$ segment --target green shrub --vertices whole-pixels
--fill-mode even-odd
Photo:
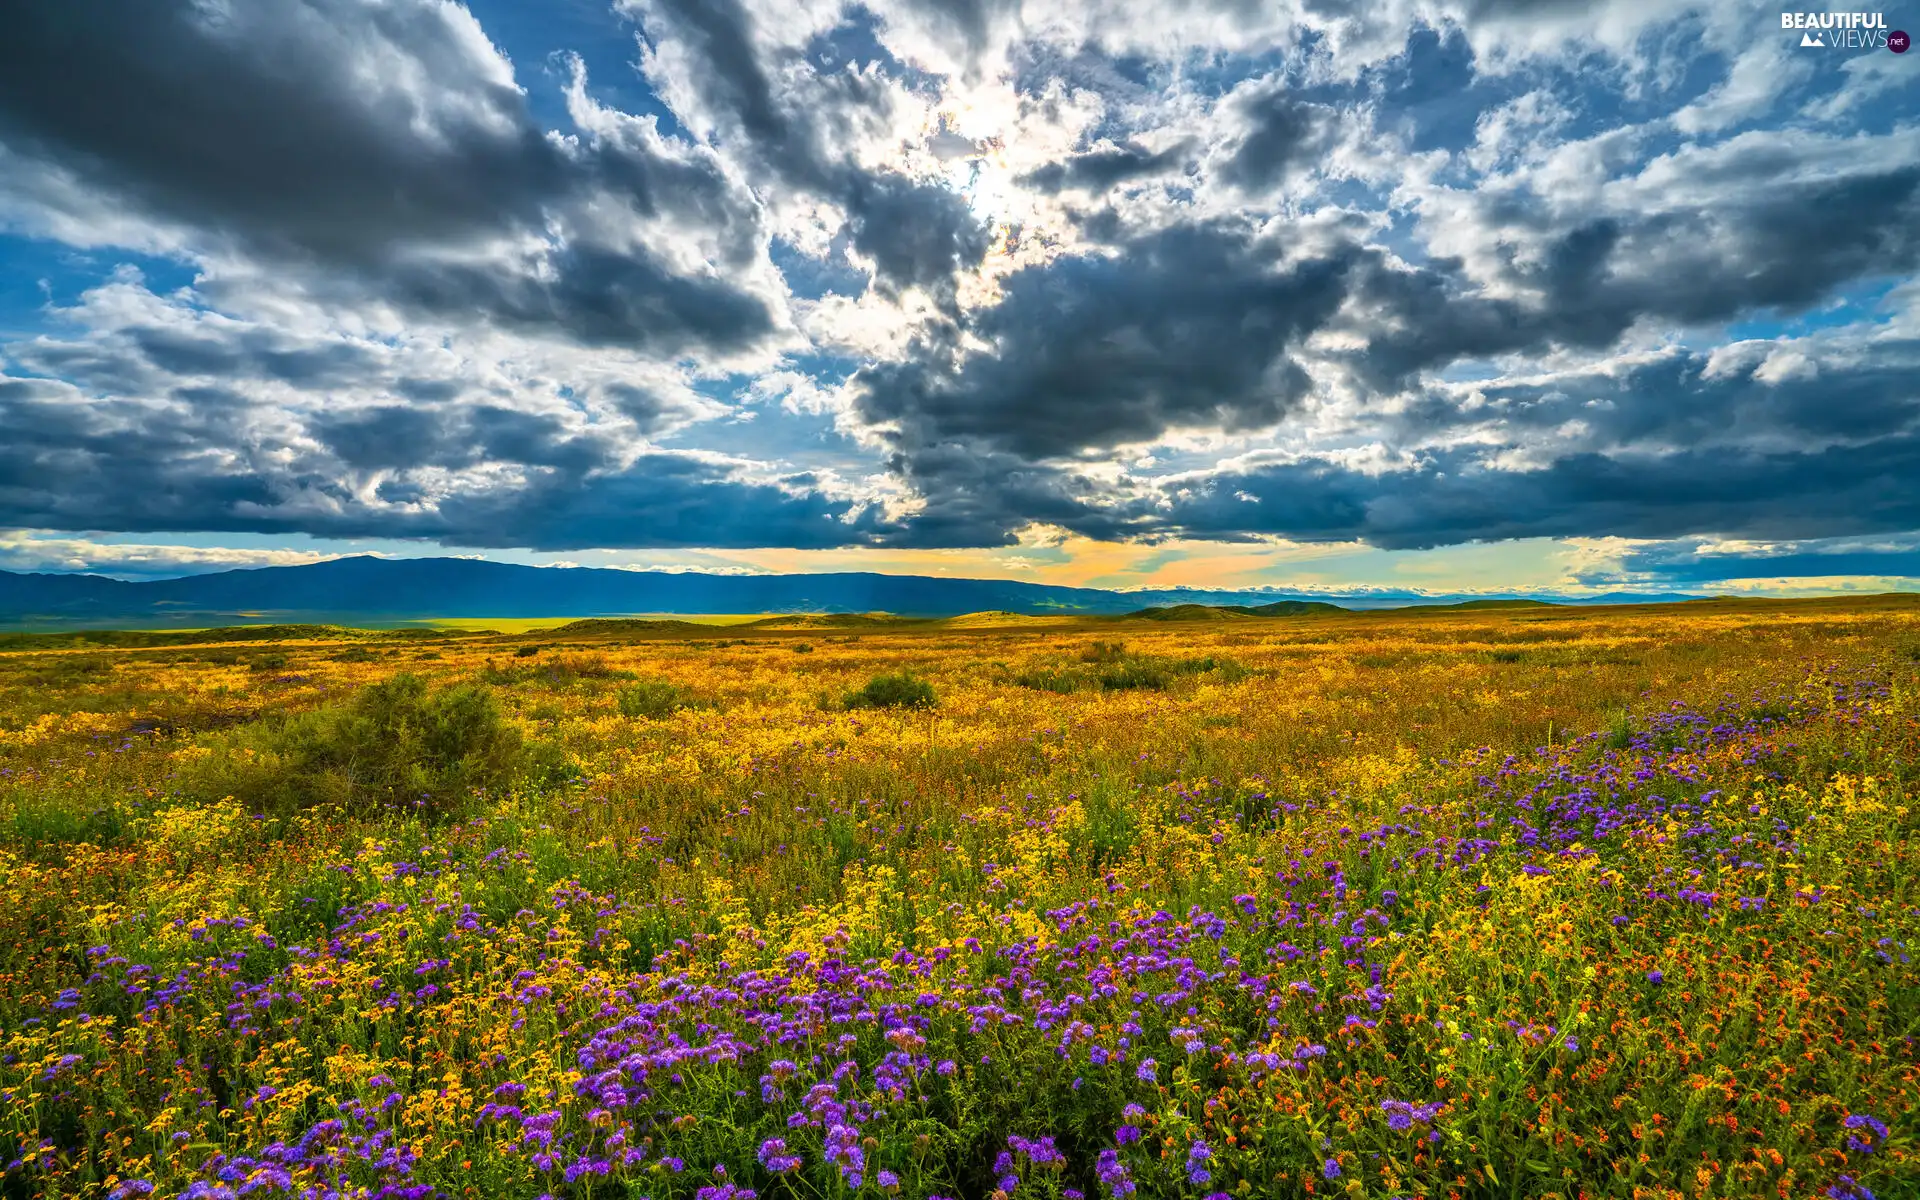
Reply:
[[[622,688],[618,695],[618,705],[621,715],[630,719],[661,720],[682,709],[694,706],[692,700],[684,688],[665,680],[646,680]]]
[[[554,741],[538,740],[529,745],[523,775],[535,789],[546,791],[559,790],[579,782],[584,773],[583,768],[566,747]]]
[[[537,656],[540,652],[542,647],[535,645],[523,645],[516,648],[514,652],[515,657],[523,658]]]
[[[542,683],[552,688],[566,688],[585,680],[614,679],[633,679],[637,677],[633,671],[616,668],[602,652],[551,655],[543,661],[520,664],[490,665],[480,674],[483,680],[495,684]],[[521,653],[525,646],[515,652],[515,658],[534,656]]]
[[[809,643],[802,642],[796,644],[792,647],[792,651],[797,654],[809,654],[813,652],[813,646]]]
[[[1128,658],[1128,652],[1124,643],[1095,640],[1080,654],[1080,661],[1088,663],[1115,663]]]
[[[1635,735],[1631,714],[1625,708],[1613,712],[1610,716],[1603,743],[1606,747],[1617,750],[1625,750],[1631,746]]]
[[[248,663],[250,672],[260,672],[284,670],[289,666],[289,657],[283,653],[273,652],[256,656]]]
[[[1096,675],[1099,686],[1104,690],[1162,690],[1167,686],[1171,672],[1161,665],[1145,658],[1132,658],[1108,665]]]
[[[1087,679],[1083,673],[1068,669],[1049,669],[1023,672],[1013,677],[1013,682],[1018,686],[1035,690],[1041,690],[1064,694],[1071,694],[1086,685]]]
[[[889,708],[932,708],[937,702],[936,695],[928,682],[907,672],[874,676],[861,688],[847,693],[843,700],[844,707],[850,709]]]
[[[1234,660],[1210,656],[1182,659],[1127,653],[1118,643],[1096,642],[1078,656],[1083,666],[1054,664],[1034,667],[1011,678],[1016,686],[1067,694],[1088,688],[1107,690],[1164,690],[1180,678],[1211,673],[1221,682],[1235,683],[1249,676],[1247,669]]]
[[[508,786],[524,761],[524,748],[517,730],[507,722],[491,690],[472,684],[451,685],[430,692],[425,680],[408,673],[366,687],[347,700],[306,712],[277,717],[238,729],[213,744],[218,752],[207,763],[198,782],[233,794],[260,811],[286,812],[325,803],[357,808],[398,805],[442,809],[474,788]]]

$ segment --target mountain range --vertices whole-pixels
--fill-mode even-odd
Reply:
[[[1269,589],[1217,590],[1186,588],[1117,591],[998,580],[859,573],[739,575],[569,567],[538,567],[459,558],[394,559],[357,555],[306,565],[233,570],[168,579],[127,581],[97,575],[0,573],[0,624],[11,628],[192,627],[265,621],[327,621],[363,624],[398,624],[441,618],[587,617],[644,614],[846,613],[881,612],[920,616],[949,616],[991,610],[1030,614],[1121,614],[1146,608],[1201,604],[1252,608],[1282,604],[1368,609],[1453,602],[1486,603],[1488,597],[1432,596],[1409,592],[1316,596]],[[1580,603],[1643,603],[1693,599],[1687,595],[1614,593],[1592,598],[1530,597]]]

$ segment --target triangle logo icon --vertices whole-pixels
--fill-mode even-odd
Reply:
[[[1804,48],[1808,47],[1825,48],[1823,36],[1810,31],[1803,34],[1803,38],[1800,46]]]

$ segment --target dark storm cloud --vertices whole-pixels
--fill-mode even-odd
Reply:
[[[1310,382],[1289,353],[1301,337],[1324,324],[1344,299],[1349,259],[1339,256],[1282,264],[1283,249],[1234,223],[1172,227],[1136,238],[1117,256],[1071,255],[1009,275],[999,304],[973,316],[968,331],[991,344],[991,349],[951,356],[929,345],[906,361],[867,368],[858,377],[858,413],[870,423],[897,425],[905,449],[955,440],[1038,459],[1151,440],[1172,427],[1197,424],[1245,431],[1275,424],[1294,407]]]
[[[392,272],[389,295],[433,311],[453,313],[478,309],[501,328],[533,335],[559,329],[581,344],[625,348],[666,358],[698,348],[721,352],[747,349],[773,330],[766,301],[719,274],[691,277],[677,272],[645,248],[610,250],[574,243],[542,257],[542,264],[529,263],[524,271],[503,270],[500,264],[434,261],[398,265]]]
[[[1222,182],[1249,191],[1267,190],[1314,162],[1330,148],[1337,112],[1329,106],[1303,101],[1289,92],[1281,81],[1273,80],[1235,93],[1223,106],[1237,131],[1214,171]]]
[[[1545,206],[1521,196],[1481,201],[1481,216],[1509,255],[1500,276],[1518,295],[1490,295],[1466,277],[1458,260],[1439,259],[1408,269],[1370,253],[1353,274],[1354,300],[1368,344],[1349,359],[1370,386],[1391,392],[1406,387],[1416,373],[1468,359],[1569,347],[1599,350],[1614,343],[1637,322],[1653,320],[1694,326],[1758,312],[1799,313],[1857,279],[1911,274],[1920,267],[1920,166],[1863,167],[1842,178],[1778,178],[1796,162],[1782,163],[1773,148],[1756,145],[1720,164],[1716,193],[1698,207],[1641,213],[1586,214],[1573,222],[1556,224]]]
[[[1042,167],[1020,178],[1021,184],[1050,195],[1066,191],[1103,192],[1121,183],[1176,171],[1186,163],[1196,148],[1196,142],[1184,141],[1155,153],[1134,142],[1080,153]]]
[[[312,346],[288,346],[268,330],[253,330],[231,340],[158,328],[137,328],[126,331],[134,349],[157,369],[176,375],[208,375],[247,379],[272,379],[306,389],[334,387],[360,382],[379,367],[373,354],[361,345],[339,341]]]
[[[945,548],[1012,545],[1017,531],[1032,522],[1060,525],[1094,538],[1114,538],[1152,531],[1151,520],[1114,510],[1098,485],[1058,467],[1033,463],[1014,455],[948,442],[916,446],[911,453],[896,453],[890,465],[905,482],[928,501],[924,510],[900,528],[878,531],[886,544],[918,548]]]
[[[1286,263],[1284,249],[1237,222],[1172,227],[1132,239],[1117,255],[1073,254],[1008,276],[998,305],[973,315],[964,331],[990,348],[963,352],[960,326],[937,331],[902,362],[871,365],[854,377],[856,413],[893,447],[890,468],[928,503],[906,529],[886,532],[891,543],[928,546],[1007,544],[1016,530],[1032,522],[1063,525],[1098,538],[1152,533],[1152,514],[1128,511],[1101,487],[1061,461],[1094,459],[1115,445],[1152,440],[1180,426],[1252,431],[1274,425],[1292,412],[1311,384],[1291,352],[1302,338],[1324,325],[1343,302],[1352,257],[1344,253]]]
[[[381,406],[317,415],[309,422],[308,432],[349,468],[364,471],[440,467],[456,471],[491,462],[558,468],[575,476],[611,465],[618,459],[619,441],[606,435],[573,431],[557,417],[483,404],[433,410],[408,406]]]
[[[1679,353],[1614,376],[1574,376],[1544,384],[1487,386],[1483,403],[1465,412],[1444,404],[1416,406],[1402,420],[1422,435],[1472,424],[1495,439],[1419,451],[1389,469],[1364,471],[1322,457],[1226,472],[1186,483],[1191,495],[1174,501],[1162,528],[1191,536],[1267,533],[1305,540],[1358,539],[1389,548],[1423,548],[1467,541],[1542,536],[1674,538],[1706,531],[1734,537],[1797,539],[1882,533],[1920,528],[1920,388],[1913,381],[1920,343],[1890,343],[1875,347],[1835,345],[1818,373],[1765,382],[1746,370],[1710,372],[1705,356]],[[1499,461],[1516,448],[1527,450],[1527,467]]]
[[[879,110],[886,101],[880,76],[847,69],[822,72],[800,52],[790,52],[782,88],[777,89],[753,37],[752,17],[737,0],[646,0],[643,19],[651,36],[676,38],[699,66],[686,82],[721,124],[721,144],[736,143],[773,183],[810,192],[838,204],[846,213],[845,233],[856,249],[873,260],[877,279],[894,291],[916,285],[949,296],[955,273],[977,267],[988,249],[988,228],[952,190],[886,170],[868,170],[854,163],[845,149],[863,110]]]
[[[133,396],[159,394],[182,378],[213,377],[230,383],[273,382],[309,392],[365,386],[381,378],[388,367],[368,344],[349,340],[304,338],[263,326],[180,321],[169,325],[126,319],[108,334],[84,340],[63,340],[46,336],[5,346],[9,358],[31,370],[58,377],[89,390]],[[414,380],[413,387],[427,386],[425,380]],[[177,316],[189,316],[189,310],[174,310]]]
[[[1457,394],[1425,391],[1411,398],[1402,411],[1382,417],[1381,432],[1393,442],[1414,444],[1467,429],[1490,430],[1517,445],[1675,448],[1744,441],[1810,448],[1836,442],[1857,442],[1895,435],[1920,422],[1920,391],[1912,375],[1920,360],[1920,344],[1887,341],[1871,349],[1849,345],[1807,346],[1804,373],[1771,383],[1753,373],[1769,352],[1788,352],[1770,343],[1749,343],[1753,360],[1740,369],[1715,368],[1707,355],[1676,352],[1610,369],[1560,374],[1549,383],[1492,380],[1474,387],[1475,403],[1466,408]]]
[[[471,448],[459,453],[446,436],[444,414],[427,408],[395,405],[371,407],[345,413],[323,414],[314,421],[310,432],[348,467],[367,471],[404,469],[417,465],[470,466],[476,456]]]
[[[988,246],[988,229],[969,209],[964,198],[947,188],[916,182],[893,172],[854,176],[847,194],[850,217],[847,230],[853,248],[874,261],[878,279],[895,287],[920,286],[934,291],[949,285],[958,272],[978,266]]]
[[[10,144],[40,150],[197,225],[209,218],[322,254],[357,258],[417,238],[494,232],[504,217],[531,218],[565,164],[527,118],[520,94],[507,83],[476,76],[474,55],[443,7],[421,4],[296,3],[265,0],[229,7],[164,0],[133,5],[97,0],[45,4],[12,0],[0,12],[8,35],[0,41],[0,125]],[[418,68],[445,97],[375,86],[354,71],[372,53],[392,56],[389,66]],[[431,124],[435,137],[423,137],[415,122]]]
[[[1731,553],[1721,549],[1704,550],[1696,543],[1658,544],[1621,554],[1617,567],[1609,567],[1606,576],[1581,576],[1581,582],[1600,582],[1618,578],[1620,573],[1673,586],[1708,585],[1738,580],[1835,576],[1920,577],[1920,550],[1912,547],[1894,548],[1836,546],[1831,543],[1789,544],[1790,548],[1751,553]]]
[[[1559,457],[1543,468],[1525,471],[1495,468],[1465,450],[1432,455],[1416,470],[1370,474],[1321,460],[1220,477],[1212,490],[1175,504],[1162,529],[1192,538],[1266,532],[1303,540],[1359,540],[1394,550],[1529,537],[1585,537],[1674,538],[1708,529],[1734,537],[1817,538],[1920,528],[1920,495],[1909,482],[1920,469],[1920,437],[1904,434],[1857,447],[1834,447],[1807,453],[1732,447],[1683,450],[1661,455],[1580,453]]]
[[[1850,279],[1920,266],[1920,170],[1867,163],[1852,177],[1758,186],[1785,166],[1759,145],[1719,161],[1720,185],[1751,179],[1755,186],[1728,190],[1732,202],[1681,212],[1592,215],[1557,228],[1539,207],[1517,201],[1490,201],[1489,222],[1531,233],[1535,252],[1504,267],[1513,295],[1491,296],[1452,259],[1407,266],[1359,243],[1336,241],[1309,258],[1286,260],[1286,246],[1235,225],[1179,226],[1118,237],[1117,253],[1069,255],[1009,276],[997,306],[968,315],[964,329],[993,348],[959,353],[956,328],[927,340],[903,361],[869,366],[858,378],[857,413],[868,424],[890,431],[901,475],[947,512],[946,483],[976,474],[1006,479],[1005,525],[980,535],[994,541],[1021,522],[1013,497],[1033,497],[1027,520],[1056,520],[1063,494],[1047,463],[1155,438],[1182,426],[1249,432],[1282,422],[1312,386],[1294,354],[1318,329],[1336,330],[1357,343],[1335,353],[1376,396],[1402,392],[1424,371],[1507,354],[1607,348],[1643,319],[1700,322],[1764,308],[1801,309]],[[1735,429],[1757,440],[1884,428],[1909,412],[1897,371],[1861,368],[1817,391],[1763,388],[1749,379],[1706,381],[1702,362],[1668,362],[1592,390],[1608,406],[1594,411],[1545,401],[1531,404],[1532,439],[1552,439],[1554,426],[1578,418],[1602,451],[1662,438],[1686,446]],[[1479,421],[1442,395],[1417,396],[1389,426],[1412,438]],[[1260,533],[1265,516],[1240,503],[1209,517],[1212,532],[1230,533],[1229,517]],[[965,454],[1025,460],[1017,466],[957,468]],[[1788,236],[1814,221],[1836,222],[1830,239]],[[1516,414],[1529,409],[1513,389],[1495,389]],[[1111,506],[1100,506],[1087,519],[1110,522]],[[1692,378],[1653,378],[1661,372],[1691,372]],[[1462,524],[1457,537],[1486,536]],[[1020,481],[1054,480],[1038,490]]]
[[[232,406],[125,402],[82,405],[64,385],[45,381],[0,379],[0,419],[8,433],[0,442],[0,523],[55,529],[171,529],[232,528],[227,515],[274,502],[274,493],[252,455],[240,415]]]
[[[129,532],[190,529],[216,532],[305,533],[323,537],[419,537],[454,545],[562,550],[601,547],[792,545],[832,547],[870,540],[878,527],[870,515],[848,523],[853,504],[824,495],[815,476],[791,475],[776,482],[741,478],[735,469],[686,456],[654,453],[622,465],[594,435],[570,432],[552,418],[489,407],[442,411],[388,407],[323,418],[292,434],[259,425],[242,397],[232,402],[78,402],[66,384],[0,377],[0,517],[0,526],[79,531],[108,528]],[[470,478],[449,494],[429,475],[400,475],[376,483],[370,504],[354,481],[357,472],[468,466],[483,462],[520,469]]]
[[[461,545],[558,551],[588,548],[779,546],[811,550],[871,542],[878,522],[868,511],[847,522],[853,505],[821,495],[818,478],[800,473],[782,481],[786,486],[727,479],[696,460],[660,455],[647,457],[624,472],[577,480],[559,476],[542,477],[523,488],[452,497],[439,505],[433,537]]]
[[[0,142],[37,170],[65,170],[141,212],[294,268],[318,273],[317,292],[358,299],[368,291],[453,319],[493,316],[516,326],[670,353],[710,346],[732,350],[767,335],[775,321],[764,299],[725,279],[680,277],[626,234],[600,241],[608,210],[625,212],[627,225],[665,219],[693,220],[728,239],[736,266],[751,259],[759,233],[750,200],[736,193],[717,166],[692,152],[671,152],[613,128],[568,143],[547,137],[531,118],[522,93],[462,8],[417,0],[258,0],[232,5],[82,0],[51,4],[6,0],[0,14]],[[557,227],[564,241],[554,252],[503,262],[486,252],[495,244],[546,240]]]

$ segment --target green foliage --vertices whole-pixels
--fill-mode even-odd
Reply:
[[[79,630],[64,632],[0,634],[0,650],[39,650],[91,646],[114,647],[158,647],[230,642],[345,639],[367,637],[402,637],[407,633],[376,633],[330,625],[292,624],[244,626],[193,630]]]
[[[350,699],[306,712],[274,717],[235,730],[219,739],[227,753],[214,755],[193,781],[202,792],[230,793],[259,811],[282,814],[325,803],[361,810],[393,805],[443,810],[475,788],[497,789],[509,784],[525,760],[522,738],[506,720],[492,691],[470,683],[432,689],[418,676],[404,673],[362,689]]]
[[[1634,731],[1631,715],[1626,709],[1620,709],[1611,714],[1602,743],[1608,748],[1618,750],[1626,749],[1633,743]]]
[[[85,654],[62,654],[44,658],[35,662],[18,677],[18,682],[27,686],[43,689],[60,689],[85,685],[111,675],[113,671],[113,663],[106,656]]]
[[[844,707],[850,709],[906,708],[930,708],[936,705],[937,698],[930,683],[907,672],[874,676],[862,688],[848,692],[843,699]]]
[[[693,706],[693,701],[686,689],[667,680],[644,680],[622,688],[618,695],[618,707],[622,716],[636,720],[662,720],[683,709]]]
[[[1096,642],[1079,655],[1079,662],[1086,665],[1043,665],[1015,675],[1012,682],[1023,688],[1067,694],[1090,689],[1106,691],[1143,690],[1165,690],[1181,679],[1214,672],[1219,682],[1237,682],[1247,676],[1247,670],[1234,660],[1212,656],[1181,658],[1132,654],[1118,643]]]
[[[1101,690],[1164,690],[1174,674],[1162,663],[1146,658],[1129,658],[1106,665],[1093,677]]]
[[[535,791],[544,792],[558,791],[577,782],[582,774],[581,763],[563,746],[555,741],[534,741],[527,749],[523,775]]]
[[[1088,678],[1084,672],[1070,669],[1042,669],[1019,673],[1013,677],[1013,682],[1020,687],[1069,695],[1087,685]]]
[[[809,654],[813,652],[813,647],[810,643],[802,642],[794,645],[792,648],[793,653],[798,654]]]
[[[482,673],[482,679],[489,683],[509,685],[527,683],[539,683],[555,689],[572,687],[584,681],[636,678],[634,672],[614,667],[603,652],[552,655],[543,661],[489,666]],[[546,647],[519,647],[515,653],[515,658],[530,658]]]
[[[284,670],[289,666],[290,660],[287,654],[274,652],[254,656],[248,663],[249,671],[256,673]]]
[[[46,861],[61,858],[67,847],[84,843],[98,848],[120,845],[126,830],[126,814],[116,803],[104,803],[88,808],[62,802],[63,798],[56,795],[44,795],[15,803],[11,820],[11,837],[28,850],[31,859]]]
[[[518,658],[524,658],[536,656],[541,652],[542,647],[537,645],[522,645],[515,648],[514,656]]]

